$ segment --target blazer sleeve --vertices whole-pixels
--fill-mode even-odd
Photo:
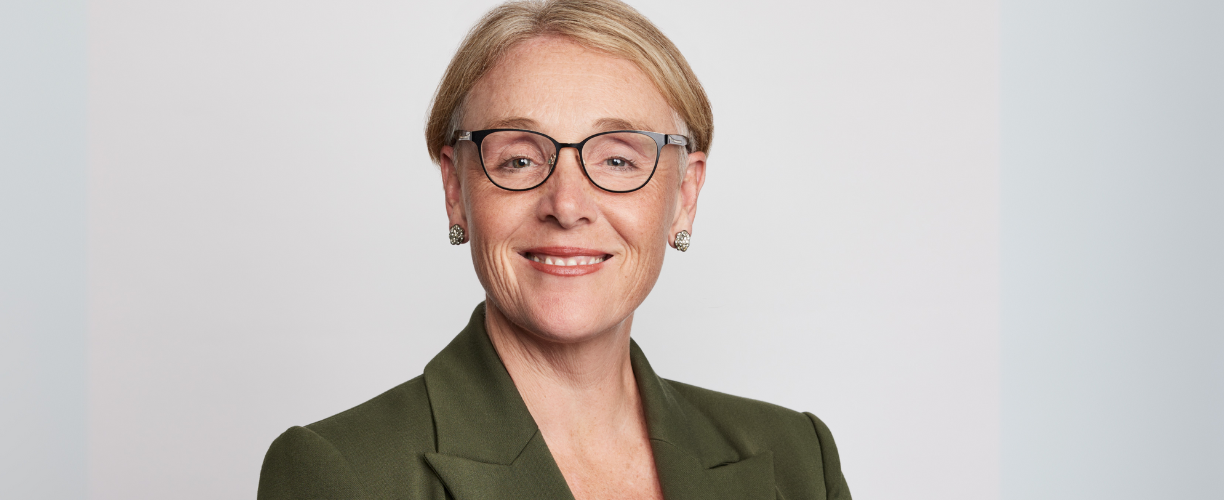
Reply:
[[[824,482],[827,500],[851,500],[851,496],[841,469],[839,455],[831,432],[821,420],[811,413],[804,413],[811,421],[818,439],[823,465]]]
[[[257,496],[258,500],[348,499],[367,498],[346,459],[330,442],[307,428],[295,426],[282,433],[271,445],[262,463]]]

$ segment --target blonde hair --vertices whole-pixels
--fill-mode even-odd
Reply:
[[[633,62],[652,80],[679,119],[679,133],[689,135],[691,151],[708,152],[713,134],[713,113],[706,94],[686,60],[672,42],[647,19],[633,8],[617,0],[547,0],[509,2],[492,9],[471,29],[450,63],[435,93],[425,133],[430,156],[435,163],[439,162],[442,148],[453,143],[467,96],[478,81],[516,44],[541,36],[557,36],[567,38],[577,43]]]

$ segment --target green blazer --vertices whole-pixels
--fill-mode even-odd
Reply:
[[[493,499],[504,500],[573,499],[572,495],[533,419],[484,330],[484,304],[478,305],[465,329],[424,368],[424,374],[347,411],[307,426],[290,428],[273,442],[262,464],[258,499]],[[653,371],[639,347],[631,341],[631,362],[643,403],[655,461],[664,496],[669,500],[754,499],[850,499],[833,438],[825,425],[813,415],[661,379]]]

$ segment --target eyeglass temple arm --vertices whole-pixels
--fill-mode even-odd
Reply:
[[[665,134],[666,144],[671,145],[673,144],[681,146],[685,148],[685,150],[691,152],[689,148],[689,141],[685,136],[676,134]]]

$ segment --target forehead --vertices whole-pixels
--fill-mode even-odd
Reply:
[[[582,137],[562,137],[594,133],[613,123],[631,124],[635,128],[667,133],[676,133],[672,112],[666,101],[648,76],[631,61],[591,49],[562,38],[538,38],[516,45],[474,86],[466,104],[462,127],[469,130],[507,126],[514,128],[534,128],[563,140],[576,140]]]

